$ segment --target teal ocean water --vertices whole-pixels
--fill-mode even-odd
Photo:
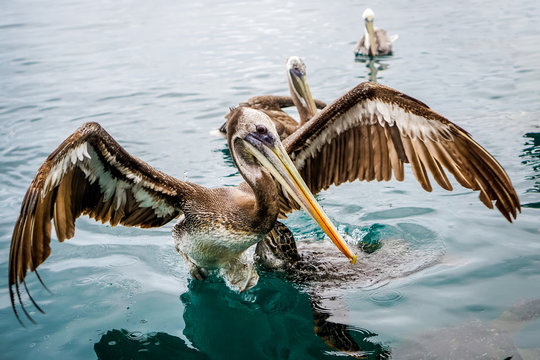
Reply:
[[[532,1],[375,2],[302,0],[294,1],[145,1],[11,0],[0,5],[0,334],[0,359],[324,359],[348,356],[335,345],[350,342],[369,359],[428,359],[536,359],[540,358],[540,61],[540,3]],[[280,274],[262,272],[258,286],[238,295],[217,279],[206,282],[192,281],[182,260],[172,247],[171,225],[149,230],[102,225],[84,217],[78,220],[75,238],[61,244],[53,240],[52,253],[39,272],[52,294],[47,293],[34,275],[28,276],[28,288],[47,314],[31,313],[38,325],[20,326],[11,310],[7,282],[10,237],[26,190],[44,158],[83,122],[96,120],[131,153],[170,175],[211,187],[236,184],[242,180],[230,160],[225,141],[211,133],[222,123],[228,108],[257,94],[288,94],[284,60],[294,54],[304,58],[313,97],[329,102],[362,81],[372,79],[414,96],[471,133],[505,167],[520,197],[522,212],[512,225],[497,212],[486,209],[475,193],[462,188],[452,179],[455,191],[423,192],[407,167],[404,182],[351,183],[320,193],[318,198],[332,219],[352,241],[372,244],[375,251],[361,258],[366,276],[349,281],[304,286]],[[398,36],[393,56],[379,59],[373,64],[355,60],[352,48],[363,32],[362,11],[369,5],[376,12],[375,24]],[[303,248],[324,247],[328,240],[304,212],[296,212],[286,220]],[[337,261],[332,247],[328,246],[328,262]]]

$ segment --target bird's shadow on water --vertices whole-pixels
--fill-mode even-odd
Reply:
[[[377,83],[377,79],[379,71],[385,70],[389,68],[389,64],[386,62],[392,55],[388,55],[381,57],[372,57],[360,55],[355,55],[355,62],[361,64],[365,64],[365,66],[368,70],[368,73],[366,77],[368,81]]]
[[[387,359],[390,355],[390,348],[371,340],[376,335],[368,330],[348,326],[329,321],[330,314],[318,307],[316,302],[298,286],[272,274],[262,273],[259,283],[255,288],[240,294],[229,290],[223,282],[202,282],[194,280],[190,281],[188,291],[179,296],[184,308],[183,318],[185,323],[183,334],[189,341],[189,345],[180,337],[162,332],[144,334],[123,329],[114,329],[106,332],[94,346],[98,359],[168,359],[172,358],[195,359],[255,358],[260,359],[295,358],[311,358],[328,359],[349,354],[366,359]],[[339,350],[338,346],[346,347]]]

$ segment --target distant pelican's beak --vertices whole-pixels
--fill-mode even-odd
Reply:
[[[356,255],[350,251],[334,225],[314,197],[291,160],[278,138],[271,141],[266,141],[255,133],[251,133],[245,139],[245,144],[250,151],[258,160],[286,190],[292,197],[317,223],[330,238],[342,253],[354,264],[356,261]]]
[[[375,55],[375,50],[376,46],[375,41],[375,36],[374,29],[373,20],[370,20],[366,19],[365,22],[366,29],[368,33],[370,46],[369,47],[369,55],[372,57],[376,56]]]
[[[317,113],[317,108],[314,100],[311,94],[306,75],[301,72],[297,69],[291,68],[289,71],[289,77],[291,81],[293,89],[304,106],[308,110],[310,119]]]

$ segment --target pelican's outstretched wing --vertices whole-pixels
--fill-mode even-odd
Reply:
[[[295,105],[291,96],[265,95],[255,96],[250,98],[245,102],[240,103],[239,106],[249,107],[260,110],[280,110],[284,108],[291,107],[295,106]],[[313,99],[318,109],[322,109],[327,105],[322,101],[317,99]]]
[[[328,106],[284,141],[284,145],[307,184],[313,193],[347,181],[362,180],[389,181],[393,175],[400,182],[404,177],[404,163],[410,163],[416,178],[427,192],[432,190],[428,172],[443,189],[452,190],[452,186],[446,176],[445,169],[464,187],[480,191],[480,199],[488,208],[493,208],[492,201],[509,222],[520,212],[519,200],[508,176],[499,163],[483,148],[473,140],[467,132],[432,110],[425,104],[393,89],[370,82],[360,84]],[[283,194],[282,201],[282,214],[299,207]]]
[[[76,218],[83,214],[95,219],[115,225],[136,226],[144,228],[162,226],[181,214],[183,201],[195,189],[196,185],[180,181],[161,172],[129,154],[97,123],[86,123],[65,140],[45,161],[39,169],[27,192],[22,205],[21,211],[13,232],[9,261],[9,287],[13,309],[17,315],[14,302],[14,286],[19,301],[22,306],[19,283],[23,283],[26,288],[25,277],[28,270],[33,271],[50,255],[51,223],[53,219],[57,238],[61,242],[74,236]],[[34,300],[30,297],[37,309],[41,311]],[[23,305],[22,310],[31,319]]]

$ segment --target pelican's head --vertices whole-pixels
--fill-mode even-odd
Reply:
[[[369,55],[373,57],[376,55],[376,51],[377,47],[376,43],[374,27],[373,23],[374,17],[374,13],[372,9],[368,8],[364,10],[362,15],[364,19],[365,23],[365,42],[364,46],[369,49]]]
[[[239,107],[231,109],[227,117],[228,121],[226,123],[228,144],[233,158],[240,171],[243,165],[239,162],[246,162],[250,164],[254,163],[258,165],[258,161],[253,156],[250,152],[245,149],[246,145],[246,139],[258,134],[260,142],[272,147],[276,139],[280,139],[274,124],[267,115],[262,112],[246,107]]]
[[[267,115],[260,111],[251,108],[239,107],[232,110],[227,130],[229,146],[233,158],[239,170],[247,181],[252,187],[257,186],[257,179],[260,175],[261,168],[265,169],[287,192],[318,224],[340,250],[344,254],[354,263],[357,256],[350,252],[341,236],[329,218],[316,200],[296,168],[283,146],[273,123]]]
[[[297,56],[292,56],[287,59],[286,65],[288,81],[291,92],[293,96],[293,100],[298,108],[299,112],[305,112],[300,114],[306,120],[312,117],[316,114],[317,110],[315,102],[312,97],[306,75],[306,67],[302,59]]]
[[[366,8],[363,13],[362,16],[365,21],[373,22],[374,18],[374,13],[372,9],[370,8]]]

